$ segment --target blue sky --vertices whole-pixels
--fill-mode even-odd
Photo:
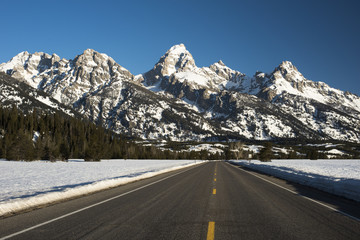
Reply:
[[[0,62],[6,62],[21,51],[56,53],[61,57],[71,59],[88,48],[108,54],[118,63],[135,74],[143,73],[150,69],[169,48],[176,44],[183,43],[192,54],[198,67],[208,66],[221,59],[227,66],[251,76],[258,70],[266,72],[270,72],[285,59],[291,61],[308,79],[325,82],[333,87],[360,95],[360,83],[359,79],[360,61],[360,0],[237,0],[205,1],[199,0],[133,1],[87,0],[40,1],[4,0],[1,9]]]

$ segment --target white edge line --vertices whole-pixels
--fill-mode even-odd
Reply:
[[[185,170],[170,176],[161,179],[156,181],[137,188],[121,194],[102,201],[74,211],[61,216],[47,221],[33,226],[25,229],[6,236],[0,238],[0,240],[4,240],[21,234],[27,232],[45,225],[56,221],[67,217],[83,211],[91,208],[105,203],[137,191],[150,186],[168,179],[193,169],[194,168],[190,168],[190,169]],[[203,164],[198,164],[195,168]]]
[[[330,206],[308,197],[296,192],[284,187],[277,184],[259,176],[255,174],[248,171],[242,169],[237,167],[241,167],[241,165],[239,165],[228,163],[232,166],[240,170],[252,175],[269,183],[278,187],[294,194],[302,197],[313,202],[318,204],[331,210],[339,213],[353,219],[353,220],[360,221],[360,219],[354,216],[348,214],[344,212],[334,208]]]

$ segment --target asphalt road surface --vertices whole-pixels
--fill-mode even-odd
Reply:
[[[142,239],[241,239],[327,239],[360,239],[360,208],[359,203],[336,197],[313,189],[274,178],[222,162],[211,162],[168,173],[108,190],[6,218],[0,220],[0,239]]]

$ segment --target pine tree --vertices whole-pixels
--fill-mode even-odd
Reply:
[[[3,146],[3,142],[2,135],[0,135],[0,158],[4,158],[5,156],[4,157]]]
[[[259,160],[263,162],[270,162],[273,157],[272,146],[273,145],[269,142],[266,142],[264,146],[260,151],[259,156]]]
[[[70,151],[69,147],[66,143],[62,142],[60,145],[59,149],[60,157],[60,158],[62,161],[67,160],[69,159],[70,155]]]
[[[230,160],[232,157],[231,151],[229,146],[228,148],[225,149],[225,160]]]
[[[297,157],[297,155],[295,151],[293,150],[292,150],[288,153],[288,157],[286,158],[291,159],[296,159]]]
[[[311,160],[317,160],[319,158],[319,154],[317,150],[313,149],[312,149],[308,151],[307,154],[307,158],[309,158]]]
[[[23,160],[30,161],[34,159],[34,149],[32,140],[26,135],[20,131],[19,130],[18,134],[13,142],[9,148],[7,155],[7,159],[16,160]]]

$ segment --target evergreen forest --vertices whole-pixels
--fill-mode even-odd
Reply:
[[[142,144],[136,144],[135,140],[114,133],[85,119],[74,118],[59,112],[52,113],[44,112],[36,108],[32,112],[25,114],[14,106],[10,108],[0,107],[0,158],[4,158],[10,160],[24,160],[29,161],[41,159],[54,161],[72,159],[84,159],[87,161],[98,161],[101,159],[205,159],[218,158],[221,156],[212,156],[205,152],[182,152],[167,150],[162,150],[152,145],[146,146]]]
[[[172,142],[168,142],[161,147],[151,143],[145,143],[139,139],[130,138],[113,132],[80,117],[71,117],[61,112],[55,112],[43,111],[36,108],[30,112],[24,113],[14,106],[7,108],[0,106],[0,158],[11,160],[22,160],[29,161],[36,160],[65,161],[69,159],[85,159],[85,161],[100,161],[100,159],[191,159],[212,160],[223,159],[227,160],[234,159],[258,159],[262,161],[270,161],[277,158],[286,159],[304,158],[311,159],[325,159],[326,155],[324,154],[325,148],[319,151],[319,147],[309,147],[305,145],[301,148],[297,142],[286,147],[292,149],[288,154],[279,153],[276,155],[273,154],[273,144],[267,142],[258,144],[264,145],[264,147],[258,154],[243,150],[244,143],[236,142],[229,142],[227,147],[223,147],[223,153],[212,153],[206,150],[196,151],[184,151],[182,148],[182,143]],[[343,151],[348,153],[343,158],[360,158],[360,144],[341,143]],[[285,146],[283,143],[279,146]]]

